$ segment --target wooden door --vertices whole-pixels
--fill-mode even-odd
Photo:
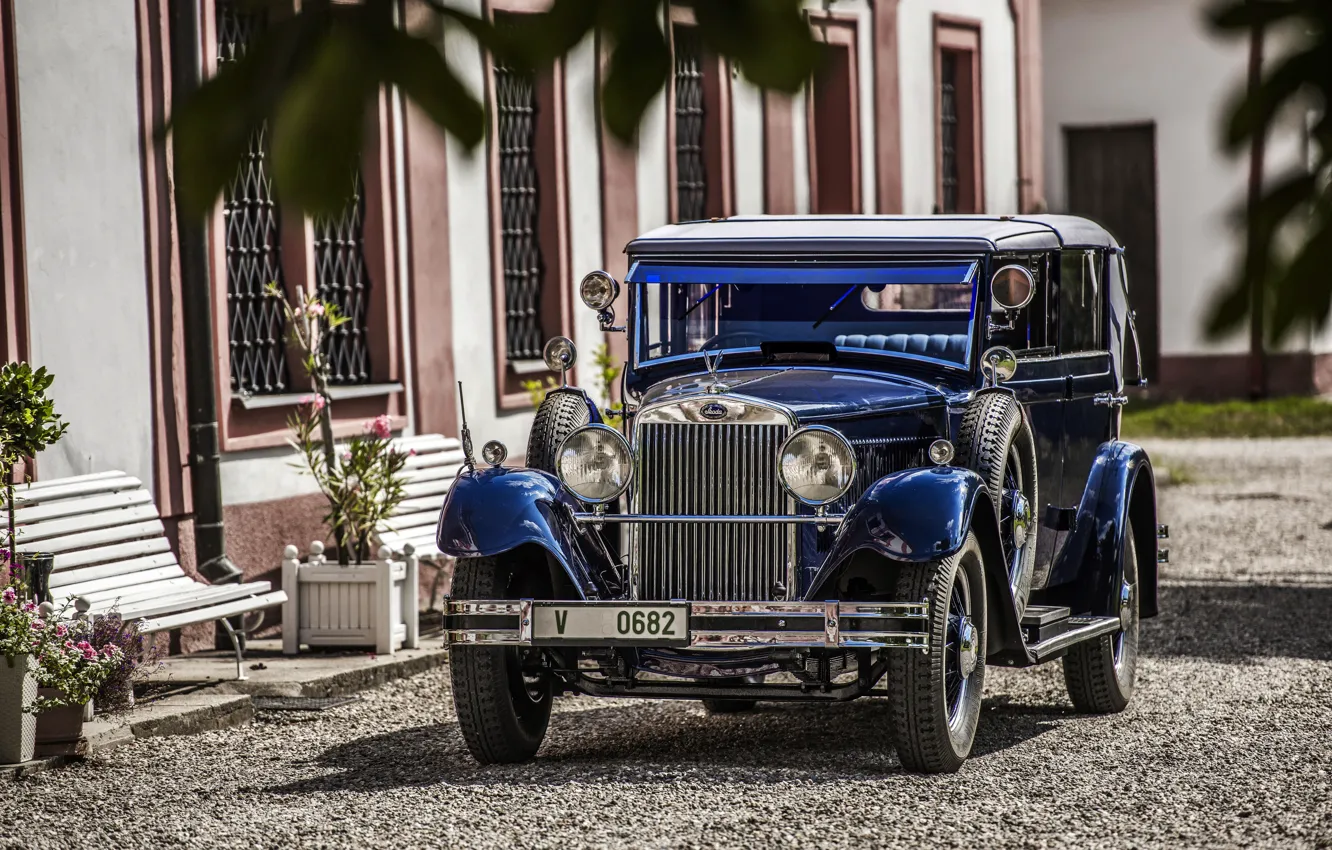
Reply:
[[[1136,325],[1139,333],[1144,374],[1151,381],[1157,381],[1160,351],[1157,203],[1154,124],[1064,129],[1067,155],[1068,212],[1100,222],[1124,246],[1130,307],[1136,312]]]

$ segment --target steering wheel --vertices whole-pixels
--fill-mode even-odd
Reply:
[[[759,333],[752,331],[731,331],[718,334],[710,338],[701,346],[700,351],[705,351],[712,348],[745,347],[758,347],[764,340]]]

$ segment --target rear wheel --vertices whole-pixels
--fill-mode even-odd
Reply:
[[[587,402],[579,393],[552,391],[547,394],[537,410],[530,433],[527,454],[527,467],[556,474],[555,462],[558,450],[563,441],[576,429],[589,423],[590,417]]]
[[[893,650],[888,662],[889,702],[893,710],[895,744],[902,766],[909,771],[928,773],[955,772],[970,754],[979,717],[984,681],[986,646],[986,621],[984,573],[981,549],[973,533],[968,535],[963,547],[955,554],[937,563],[904,566],[898,578],[895,598],[902,600],[929,600],[929,651]]]
[[[1034,442],[1017,401],[1007,394],[992,392],[982,394],[973,401],[964,414],[960,427],[958,453],[958,463],[975,471],[984,479],[999,514],[1001,543],[1003,547],[1010,587],[1020,617],[1024,611],[1031,587],[1035,563],[1035,525],[1032,519],[1038,500]]]
[[[469,751],[482,764],[524,762],[534,757],[546,734],[553,700],[553,675],[541,649],[525,647],[458,646],[451,648],[450,661],[453,696],[458,723]],[[513,560],[499,557],[461,558],[456,563],[453,595],[461,599],[512,599],[542,597],[547,579],[531,570],[515,571]]]
[[[1117,583],[1115,600],[1122,627],[1116,632],[1071,646],[1063,661],[1064,676],[1070,699],[1079,711],[1090,713],[1117,713],[1127,706],[1135,689],[1139,631],[1138,581],[1137,556],[1131,521],[1126,528],[1126,538]]]

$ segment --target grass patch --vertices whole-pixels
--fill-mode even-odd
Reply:
[[[1228,437],[1248,438],[1261,437],[1332,436],[1332,403],[1318,399],[1298,396],[1253,402],[1247,401],[1230,401],[1214,403],[1187,402],[1145,403],[1138,399],[1124,409],[1121,431],[1126,438],[1155,437],[1207,438]]]

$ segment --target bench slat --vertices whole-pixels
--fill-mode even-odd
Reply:
[[[169,593],[182,592],[199,583],[183,574],[172,578],[149,582],[145,584],[114,588],[77,594],[89,601],[95,609],[107,609],[134,601],[158,597]],[[67,594],[63,597],[53,591],[56,598],[69,598]]]
[[[403,476],[404,481],[408,483],[431,480],[450,479],[455,479],[462,470],[461,463],[451,464],[420,468]]]
[[[113,576],[65,586],[61,589],[65,596],[78,596],[93,592],[118,588],[132,587],[163,579],[176,578],[185,574],[179,565],[170,565],[128,574]]]
[[[437,451],[462,445],[457,438],[450,438],[440,434],[431,433],[397,438],[393,440],[393,447],[401,450],[414,449],[420,454],[432,451]]]
[[[111,576],[128,574],[154,568],[177,564],[175,553],[168,551],[143,557],[123,560],[101,565],[73,569],[52,573],[50,584],[53,590],[64,586],[81,583]]]
[[[266,581],[226,585],[207,585],[195,582],[195,587],[161,597],[147,598],[120,606],[120,612],[125,619],[150,618],[254,596],[268,592],[272,585]]]
[[[170,543],[164,536],[127,542],[114,545],[65,553],[56,555],[54,568],[57,572],[68,569],[84,566],[94,565],[170,551]]]
[[[30,543],[26,542],[18,547],[19,552],[31,552],[40,551],[56,553],[69,552],[96,546],[139,540],[144,538],[159,537],[164,534],[164,526],[158,518],[152,520],[70,534],[46,540]]]
[[[404,484],[403,491],[410,497],[420,497],[430,495],[438,496],[440,504],[442,504],[442,498],[449,490],[455,479],[450,478],[446,480],[411,482]]]
[[[207,622],[279,605],[288,600],[285,591],[279,590],[256,596],[186,612],[147,620],[141,627],[141,632],[148,633],[167,630],[195,623]]]
[[[405,474],[411,475],[418,470],[442,466],[462,464],[466,458],[460,449],[446,451],[428,454],[418,454],[409,458],[404,465]]]
[[[16,506],[29,505],[56,500],[140,488],[142,483],[136,478],[123,475],[69,483],[64,479],[53,480],[46,486],[29,491],[26,487],[16,491],[15,496]]]
[[[157,508],[150,503],[145,505],[92,512],[21,526],[21,540],[28,543],[99,529],[103,529],[135,523],[158,520]]]
[[[31,482],[22,486],[24,492],[39,490],[56,486],[62,486],[67,484],[80,483],[110,478],[127,477],[127,473],[120,470],[110,470],[74,476]]]
[[[433,532],[434,527],[438,524],[440,510],[437,508],[431,511],[423,511],[389,518],[382,523],[380,527],[381,533],[403,532],[408,529],[427,527]]]
[[[15,509],[15,524],[22,525],[100,511],[152,503],[152,496],[148,491],[140,489],[116,492],[109,495],[52,501],[30,507]]]

